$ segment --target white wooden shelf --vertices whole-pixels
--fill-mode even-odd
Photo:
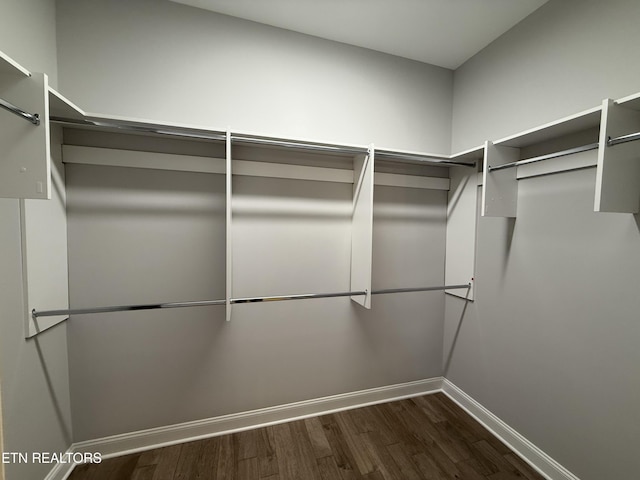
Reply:
[[[595,165],[595,160],[592,155],[584,153],[599,148],[599,130],[602,114],[602,107],[598,106],[545,124],[486,144],[483,167],[482,216],[515,217],[517,213],[518,179],[586,167]]]
[[[615,103],[629,109],[636,110],[640,111],[640,92],[617,100],[616,99]]]
[[[484,144],[464,151],[453,154],[449,157],[452,160],[460,161],[465,162],[480,162],[483,160],[484,152]]]
[[[601,105],[570,116],[500,139],[493,141],[493,145],[521,148],[545,142],[549,140],[564,137],[584,131],[597,128],[600,124],[601,110]]]
[[[30,77],[31,73],[27,69],[23,67],[7,55],[0,51],[0,74],[5,74],[14,75],[22,77]]]
[[[81,109],[65,97],[51,87],[49,87],[49,113],[50,117],[61,117],[79,120],[86,118],[86,113]]]

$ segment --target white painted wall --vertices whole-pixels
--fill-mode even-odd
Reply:
[[[24,325],[19,200],[0,199],[0,378],[2,390],[2,402],[4,449],[9,452],[64,452],[71,443],[71,429],[66,327],[61,324],[44,333],[36,339],[24,341]],[[31,71],[48,73],[51,85],[56,85],[57,77],[55,22],[55,2],[51,0],[24,1],[18,0],[4,0],[1,5],[2,25],[0,29],[0,49]],[[51,464],[4,464],[7,480],[33,479],[42,478],[50,471]]]
[[[59,0],[57,4],[60,92],[88,111],[259,132],[265,134],[445,153],[450,149],[452,71],[166,2],[149,1]],[[346,298],[276,304],[235,305],[231,324],[217,308],[73,318],[69,324],[69,348],[75,441],[266,406],[436,376],[441,374],[443,292],[373,298],[373,312],[362,311]],[[70,280],[72,306],[224,298],[222,187],[215,175],[182,180],[185,174],[114,169],[68,165]],[[237,177],[234,182],[234,296],[349,290],[351,185]],[[442,284],[444,271],[446,192],[378,187],[374,217],[374,288]],[[207,181],[199,192],[208,208],[193,205],[192,190]]]
[[[57,4],[58,26],[58,56],[61,92],[87,111],[215,127],[223,130],[228,127],[270,135],[362,144],[375,143],[377,147],[417,150],[448,154],[450,146],[452,74],[449,70],[229,17],[166,1],[138,0],[119,2],[100,0],[59,0]]]
[[[634,478],[640,468],[637,446],[640,442],[640,424],[637,407],[640,403],[640,323],[637,273],[640,269],[640,220],[637,215],[594,213],[595,168],[520,180],[517,219],[479,217],[475,302],[464,311],[462,300],[447,296],[444,355],[445,376],[583,480],[610,478]],[[501,137],[599,104],[605,96],[618,97],[640,91],[640,68],[633,50],[640,42],[637,20],[640,16],[640,3],[632,0],[597,1],[552,0],[455,72],[453,150],[457,150]]]

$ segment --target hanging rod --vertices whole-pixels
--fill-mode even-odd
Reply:
[[[470,282],[469,284],[455,285],[428,287],[404,288],[389,289],[377,290],[372,290],[371,294],[374,295],[382,294],[403,293],[429,291],[449,290],[456,289],[467,289],[471,287]]]
[[[488,171],[495,171],[519,166],[534,163],[545,160],[571,155],[577,153],[598,149],[599,147],[599,142],[594,143],[569,149],[540,156],[508,163],[496,166],[489,166]]]
[[[231,134],[231,140],[243,143],[269,146],[325,152],[339,154],[350,154],[348,155],[367,153],[368,147],[358,147],[334,145],[330,144],[315,142],[290,141],[288,140],[269,137],[259,137],[243,135],[239,135]]]
[[[0,106],[10,112],[20,117],[25,119],[36,126],[40,126],[40,121],[39,114],[33,114],[25,111],[5,100],[0,99]]]
[[[475,163],[463,162],[453,160],[443,157],[425,155],[408,153],[395,152],[390,150],[376,150],[375,151],[376,158],[385,158],[393,160],[403,160],[420,164],[438,164],[456,166],[467,166],[472,167],[476,165]]]
[[[640,140],[640,132],[636,132],[638,133],[634,133],[614,138],[609,137],[607,142],[607,146],[612,146],[624,143]]]
[[[352,291],[348,292],[327,293],[313,294],[299,294],[278,296],[258,297],[250,297],[231,299],[229,303],[235,304],[269,302],[277,301],[296,300],[342,297],[351,296],[357,296],[366,295],[367,291]]]
[[[161,303],[149,304],[127,305],[99,307],[94,307],[75,309],[68,309],[41,311],[32,310],[32,315],[34,318],[43,317],[65,315],[81,314],[106,313],[128,311],[147,310],[192,307],[200,306],[223,305],[227,304],[225,300],[209,300],[207,301],[193,301],[183,302]]]
[[[39,311],[33,309],[32,314],[33,318],[53,316],[81,314],[104,313],[145,310],[192,307],[202,306],[223,305],[227,304],[225,299],[219,300],[196,301],[163,303],[115,306]],[[348,292],[327,293],[307,294],[299,294],[279,296],[247,297],[231,299],[230,303],[235,304],[267,302],[278,301],[341,297],[366,295],[367,291],[352,291]],[[450,285],[431,287],[401,288],[395,289],[375,290],[370,293],[373,295],[382,294],[415,292],[470,288],[470,284],[463,285]]]
[[[201,131],[180,128],[178,127],[173,128],[164,126],[149,124],[148,126],[135,124],[113,120],[104,121],[100,120],[74,119],[52,116],[49,122],[69,126],[75,126],[96,127],[136,132],[187,138],[195,139],[224,141],[227,138],[225,133]]]

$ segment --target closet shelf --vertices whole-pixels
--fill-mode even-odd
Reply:
[[[546,141],[597,128],[600,122],[602,107],[598,106],[564,118],[494,141],[494,145],[510,147],[521,148],[542,143]]]
[[[199,128],[156,123],[92,114],[87,114],[56,92],[52,91],[52,98],[55,103],[55,109],[50,121],[68,128],[76,128],[80,129],[95,128],[103,130],[178,137],[197,140],[213,140],[224,141],[226,137],[226,132]],[[306,140],[265,136],[243,133],[231,132],[231,142],[239,145],[250,146],[261,146],[331,154],[337,156],[352,156],[367,153],[369,146],[337,144]],[[376,155],[380,158],[399,163],[422,164],[437,166],[475,166],[476,158],[472,155],[454,158],[448,155],[385,149],[376,149]]]
[[[484,152],[484,144],[479,146],[475,147],[451,155],[450,159],[458,161],[471,162],[475,167],[476,162],[480,162],[483,160]]]
[[[7,55],[0,51],[0,74],[6,74],[15,75],[19,77],[30,77],[31,73],[27,69],[23,67]]]
[[[105,131],[112,131],[148,135],[168,136],[193,140],[203,140],[226,141],[226,132],[210,130],[194,127],[189,127],[155,123],[103,116],[93,114],[89,114],[83,118],[73,118],[53,116],[50,117],[50,122],[62,125],[65,127],[85,129],[88,128],[96,128]]]
[[[435,154],[399,151],[380,149],[375,149],[376,155],[379,159],[398,161],[405,163],[424,164],[439,166],[475,166],[475,162],[466,162],[459,159],[452,159],[452,156],[448,155],[441,155]]]
[[[630,109],[640,111],[640,92],[632,95],[625,97],[615,101],[615,105],[620,105]]]
[[[231,142],[246,145],[257,145],[271,147],[326,153],[336,155],[344,155],[351,156],[368,152],[368,147],[352,145],[343,145],[326,143],[304,140],[297,140],[248,134],[236,133],[231,133]]]
[[[563,118],[486,144],[483,166],[482,216],[515,217],[517,212],[518,179],[530,176],[540,175],[587,167],[595,165],[595,159],[590,156],[578,155],[585,152],[600,149],[599,130],[602,114],[602,105]],[[568,157],[562,162],[544,162],[562,157]],[[521,172],[519,167],[524,167]]]
[[[60,117],[77,120],[81,120],[86,117],[86,113],[72,102],[51,87],[48,88],[49,104],[49,111],[50,119],[56,117]]]

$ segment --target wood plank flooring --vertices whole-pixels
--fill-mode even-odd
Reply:
[[[446,480],[452,479],[473,480],[545,480],[442,393],[430,395],[351,410],[163,448],[106,460],[100,463],[77,466],[68,480],[357,480],[416,480],[423,479]]]

